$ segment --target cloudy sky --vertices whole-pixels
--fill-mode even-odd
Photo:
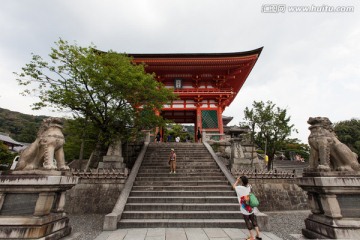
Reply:
[[[59,116],[59,113],[52,113],[45,109],[40,111],[32,111],[30,106],[36,99],[20,96],[22,89],[17,83],[13,72],[20,72],[21,68],[31,60],[31,52],[46,57],[55,43],[60,37],[72,43],[76,41],[79,45],[88,46],[93,42],[100,50],[134,53],[205,53],[238,52],[264,47],[263,51],[252,72],[231,106],[225,110],[224,115],[235,117],[230,125],[238,124],[242,120],[245,106],[251,107],[253,101],[265,101],[270,100],[278,106],[287,109],[293,123],[300,133],[292,135],[306,143],[309,134],[307,120],[310,116],[326,116],[333,122],[360,117],[359,99],[360,93],[360,1],[322,1],[318,0],[306,1],[253,1],[229,0],[136,0],[129,1],[122,0],[0,0],[0,107],[32,115],[50,115]],[[344,5],[350,7],[350,12],[331,12],[332,10],[345,11]],[[298,7],[298,12],[294,12],[294,6]]]

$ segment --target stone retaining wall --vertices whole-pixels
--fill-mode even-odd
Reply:
[[[125,177],[123,178],[80,178],[78,184],[66,193],[66,202],[65,211],[72,214],[96,213],[101,214],[107,214],[111,212],[124,186],[125,182]]]
[[[260,202],[259,211],[279,211],[300,210],[304,210],[309,209],[307,201],[307,193],[304,191],[295,183],[296,179],[249,179],[249,183],[253,186],[253,191],[259,200]]]

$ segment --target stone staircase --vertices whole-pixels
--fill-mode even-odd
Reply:
[[[203,227],[246,228],[241,214],[239,210],[239,205],[235,193],[223,174],[203,144],[185,143],[150,143],[128,199],[121,217],[121,219],[118,223],[118,228],[190,227]],[[169,174],[168,158],[171,148],[174,148],[177,155],[177,169],[176,174]]]

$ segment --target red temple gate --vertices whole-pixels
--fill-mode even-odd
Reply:
[[[164,105],[159,114],[166,119],[170,119],[177,123],[193,123],[195,126],[195,131],[199,128],[207,132],[223,134],[223,125],[222,114],[226,107],[230,105],[243,85],[255,64],[263,48],[259,48],[251,51],[231,53],[177,54],[130,54],[134,59],[135,63],[145,63],[145,70],[149,73],[155,73],[157,81],[161,82],[168,88],[174,88],[174,92],[180,97],[167,105]]]

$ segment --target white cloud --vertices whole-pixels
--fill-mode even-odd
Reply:
[[[295,135],[305,142],[308,134],[306,119],[311,116],[327,116],[334,122],[360,116],[358,105],[360,70],[360,32],[359,28],[360,16],[360,5],[358,1],[327,1],[326,4],[331,6],[346,5],[355,7],[355,13],[292,13],[288,12],[275,14],[261,12],[262,5],[273,3],[267,1],[246,3],[236,0],[218,1],[205,0],[201,1],[179,0],[174,1],[160,0],[141,0],[127,1],[107,0],[103,1],[91,0],[35,0],[31,1],[11,0],[2,0],[0,11],[0,30],[3,34],[0,40],[0,107],[27,113],[42,114],[47,112],[33,112],[29,106],[35,100],[18,95],[21,91],[12,72],[19,71],[24,64],[30,61],[30,52],[46,56],[55,42],[61,37],[70,42],[76,41],[82,45],[88,45],[92,42],[104,51],[110,49],[120,52],[143,53],[230,52],[245,51],[264,46],[261,56],[240,92],[232,104],[223,114],[235,117],[231,124],[242,121],[244,108],[251,105],[253,101],[272,101],[281,108],[287,108],[299,133]],[[286,5],[322,5],[313,1],[283,1]]]

